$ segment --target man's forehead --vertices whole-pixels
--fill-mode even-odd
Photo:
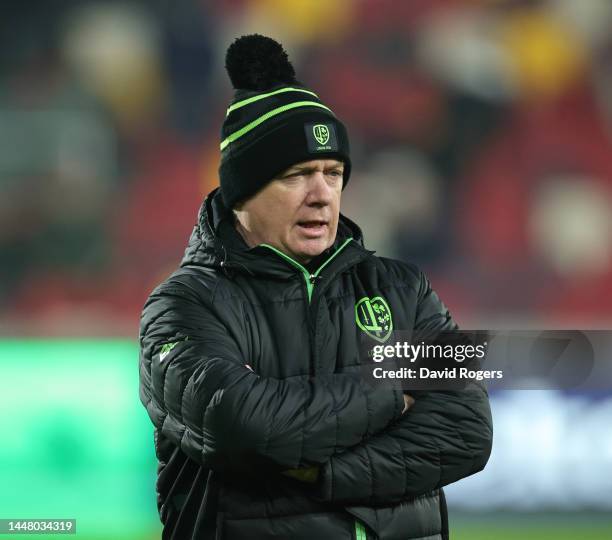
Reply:
[[[343,167],[344,163],[341,161],[334,159],[320,159],[316,160],[311,160],[297,163],[287,168],[286,170],[303,169],[313,169],[320,168],[324,169],[334,167]]]

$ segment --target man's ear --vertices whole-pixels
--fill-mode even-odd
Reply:
[[[242,208],[243,204],[241,203],[237,203],[231,211],[231,216],[232,220],[235,225],[239,223],[240,222],[239,215],[242,211]]]

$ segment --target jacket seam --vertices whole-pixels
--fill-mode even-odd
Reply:
[[[334,502],[335,490],[335,476],[333,468],[334,459],[329,460],[330,470],[330,500]]]
[[[338,441],[340,430],[340,418],[338,412],[336,412],[335,417],[335,428],[334,441],[334,445],[332,453],[333,456],[337,453],[338,445]]]
[[[187,424],[185,417],[184,397],[186,393],[187,389],[195,384],[195,379],[199,376],[201,372],[201,368],[203,367],[204,363],[199,363],[189,378],[181,395],[181,418],[182,422],[185,426],[186,430],[188,429]]]
[[[305,429],[301,430],[301,436],[300,453],[298,457],[297,464],[298,468],[302,461],[305,451],[305,440],[306,438],[305,433]],[[307,420],[306,405],[302,409],[302,414],[305,426]],[[308,394],[309,389],[305,385],[305,381],[301,381],[302,387],[305,391],[305,395],[309,395]]]
[[[374,499],[374,495],[376,491],[376,472],[367,446],[368,445],[364,446],[365,454],[367,459],[370,472],[370,487],[371,485],[370,493],[368,499],[369,503],[372,504]]]
[[[475,458],[474,450],[466,441],[461,432],[455,424],[451,425],[452,430],[458,435],[464,447],[470,455],[471,460],[470,461],[470,465],[469,470],[472,472]],[[441,422],[435,418],[435,416],[431,416],[439,425]],[[440,470],[442,467],[442,461],[440,456]],[[439,447],[436,442],[437,447],[439,452]]]
[[[391,435],[391,440],[395,442],[395,444],[399,447],[400,453],[402,457],[402,465],[403,463],[402,470],[403,474],[402,489],[402,493],[401,497],[405,498],[407,494],[408,486],[407,464],[406,459],[406,454],[403,446],[397,438]]]
[[[269,444],[269,440],[271,436],[271,427],[269,424],[266,431],[264,431],[264,453],[267,453],[268,448]],[[246,390],[242,398],[237,406],[237,413],[241,410],[248,398],[253,385]],[[238,419],[239,414],[236,414],[228,428],[228,432],[231,433]],[[264,379],[263,382],[266,386],[263,391],[262,396],[267,390],[267,386],[270,382],[266,379]]]
[[[158,320],[168,313],[168,312],[172,310],[172,307],[165,307],[160,312],[155,314],[143,327],[141,334],[141,340],[144,342],[147,337],[147,335],[151,326],[158,322]],[[152,364],[154,355],[152,351],[150,362]]]
[[[179,420],[186,428],[186,424],[184,416],[184,398],[186,391],[190,384],[193,379],[194,373],[188,378],[188,379],[185,385],[181,391],[179,399],[180,407],[180,416]],[[182,354],[177,354],[172,361],[173,364],[181,355]],[[168,369],[169,369],[170,364],[169,362]]]
[[[362,435],[361,439],[362,441],[369,436],[371,432],[372,422],[372,409],[370,406],[370,397],[368,392],[364,392],[365,401],[365,405],[367,421],[365,433]]]
[[[212,288],[211,295],[211,300],[210,298],[211,304],[215,302],[217,291],[218,290],[221,279],[216,279],[214,283],[213,290]]]

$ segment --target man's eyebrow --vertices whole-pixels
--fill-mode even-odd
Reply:
[[[294,166],[289,169],[284,173],[287,174],[294,174],[298,172],[311,172],[315,169],[314,167],[304,166]]]
[[[298,173],[310,173],[315,171],[317,167],[307,166],[294,166],[287,170],[283,175],[284,176],[290,175]],[[324,168],[324,170],[344,169],[344,163],[338,163]]]

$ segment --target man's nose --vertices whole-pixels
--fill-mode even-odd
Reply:
[[[323,171],[316,171],[311,174],[308,183],[308,192],[306,200],[307,204],[313,204],[326,205],[331,203],[333,194],[333,189],[326,180],[325,175]]]

